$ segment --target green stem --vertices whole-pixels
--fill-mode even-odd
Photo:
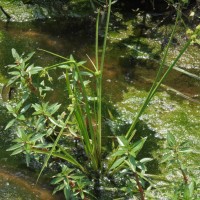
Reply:
[[[96,30],[95,45],[95,56],[96,60],[95,58],[96,67],[95,65],[96,70],[99,70],[99,66],[97,65],[99,65],[98,61],[99,63],[98,59],[98,55],[99,45],[98,39],[99,41],[99,36],[98,38],[99,32],[99,21],[100,11],[98,8],[97,13],[96,26]]]
[[[101,139],[102,135],[102,77],[104,64],[105,58],[106,47],[108,31],[109,23],[110,19],[111,5],[111,0],[109,0],[108,10],[106,23],[104,39],[103,48],[101,58],[100,71],[100,75],[97,76],[97,90],[98,108],[98,131],[97,135],[98,151],[101,156],[101,149],[102,143]]]
[[[143,113],[149,103],[156,92],[158,88],[171,71],[176,64],[177,62],[186,50],[190,44],[191,42],[191,40],[188,41],[183,48],[170,67],[169,67],[161,78],[160,77],[161,73],[163,68],[165,64],[166,59],[168,54],[169,48],[170,45],[176,29],[179,17],[180,17],[180,13],[178,12],[176,19],[176,20],[171,36],[168,44],[165,50],[164,56],[159,69],[158,73],[154,82],[149,92],[147,97],[141,107],[133,122],[128,131],[126,135],[126,139],[127,137],[129,141],[132,139],[133,135],[132,133],[135,128],[136,125],[139,120],[139,118]],[[158,79],[160,78],[160,80]]]

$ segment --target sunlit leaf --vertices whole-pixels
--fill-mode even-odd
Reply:
[[[194,193],[195,188],[195,184],[193,180],[189,185],[188,187],[189,189],[190,196],[192,199],[192,197]]]
[[[77,66],[81,66],[85,64],[87,62],[85,61],[81,61],[77,63]]]
[[[49,117],[49,120],[55,125],[62,128],[63,126],[56,120],[52,117]]]
[[[171,152],[166,154],[162,157],[160,164],[161,163],[163,163],[169,160],[173,157],[172,153]]]
[[[31,75],[37,74],[39,72],[43,70],[43,68],[41,67],[32,67],[29,71],[30,74],[31,72]]]
[[[8,74],[16,76],[19,76],[20,74],[20,72],[18,71],[12,71],[8,73]]]
[[[193,152],[193,149],[192,149],[188,147],[183,147],[179,149],[179,152],[185,153],[189,153]]]
[[[6,104],[6,107],[8,111],[12,113],[14,110],[12,106],[8,104]]]
[[[7,149],[6,151],[12,151],[17,149],[25,145],[22,143],[18,143],[20,144],[16,144]]]
[[[110,170],[114,169],[118,167],[123,163],[126,158],[125,156],[123,157],[122,157],[116,160],[111,167]]]
[[[93,74],[89,72],[84,71],[79,73],[82,74],[80,75],[92,77],[93,75]]]
[[[42,139],[44,136],[44,134],[37,134],[29,140],[31,141],[29,142],[35,142]]]
[[[25,116],[21,114],[17,116],[17,119],[22,121],[26,120]]]
[[[64,64],[66,65],[59,65],[58,67],[62,69],[69,69],[70,67],[71,66]]]
[[[143,146],[147,138],[146,136],[145,138],[143,138],[136,142],[131,145],[132,147],[131,153],[137,153],[135,154],[139,153]]]
[[[76,70],[74,74],[74,78],[77,82],[78,80],[78,72]]]
[[[184,192],[184,196],[183,194],[184,198],[182,199],[186,200],[190,200],[191,199],[190,196],[190,192],[188,186],[189,185],[185,185]]]
[[[74,61],[75,61],[73,56],[71,54],[69,59],[71,59],[69,60],[73,62]]]
[[[15,150],[11,155],[15,155],[20,153],[23,152],[23,148],[19,148]]]
[[[64,180],[64,177],[57,177],[53,179],[50,183],[51,184],[57,184]]]
[[[83,81],[84,86],[86,86],[92,81],[87,80],[85,81]]]
[[[31,104],[29,104],[27,105],[21,109],[20,113],[23,114],[24,113],[30,108]]]
[[[46,136],[50,136],[54,131],[54,129],[53,128],[49,128],[46,132]]]
[[[57,110],[58,112],[59,107],[60,109],[61,104],[56,103],[54,104],[49,107],[49,111],[51,114],[51,115],[55,113]]]
[[[12,50],[12,55],[15,60],[20,60],[20,57],[16,50],[13,48],[12,48],[11,52]]]
[[[129,143],[127,139],[123,136],[118,136],[117,139],[120,146],[127,146]]]
[[[137,164],[137,163],[134,157],[132,156],[129,157],[129,162],[132,166],[134,169],[135,171]]]
[[[169,132],[168,131],[167,137],[167,141],[168,145],[172,147],[173,146],[176,144],[176,141],[174,136]]]
[[[32,52],[28,54],[27,57],[24,58],[24,62],[26,62],[32,58],[32,57],[35,53],[36,52]]]
[[[15,81],[21,77],[19,76],[15,76],[10,79],[9,80],[7,84],[7,86],[9,86],[15,82],[17,82]]]
[[[50,143],[46,144],[39,144],[32,146],[35,148],[40,148],[44,149],[47,148],[45,149],[50,148],[53,146],[53,143]]]
[[[66,75],[64,74],[60,76],[59,75],[58,80],[65,79],[66,77]]]
[[[63,184],[58,185],[53,191],[53,195],[54,194],[59,191],[63,189],[64,189],[65,185]]]
[[[146,171],[147,170],[146,166],[142,163],[141,162],[137,162],[137,168],[141,169],[142,171]]]
[[[9,121],[10,122],[6,125],[5,130],[7,130],[9,128],[15,123],[16,119],[11,119],[13,120]]]
[[[152,158],[144,158],[140,160],[141,163],[145,163],[149,162],[153,160]]]
[[[119,150],[113,153],[111,156],[116,157],[114,156],[118,156],[125,155],[126,152],[128,152],[124,149],[125,150]]]

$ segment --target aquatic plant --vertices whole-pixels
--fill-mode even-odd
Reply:
[[[146,173],[147,170],[146,163],[152,160],[149,158],[138,159],[137,155],[141,150],[147,138],[142,138],[137,141],[132,141],[135,134],[135,126],[139,118],[142,114],[155,94],[159,86],[168,75],[190,44],[195,41],[200,31],[199,27],[191,34],[190,38],[169,68],[163,74],[163,69],[170,44],[174,34],[180,15],[178,11],[175,25],[168,44],[164,52],[164,56],[154,83],[144,103],[126,134],[116,137],[112,136],[118,143],[114,140],[111,152],[104,152],[102,141],[103,130],[102,125],[102,82],[108,30],[111,8],[111,0],[109,0],[103,46],[100,62],[99,55],[98,32],[99,26],[100,10],[97,10],[96,31],[96,59],[94,63],[90,58],[94,69],[87,68],[84,62],[76,61],[73,56],[67,58],[57,54],[44,50],[43,51],[63,60],[62,62],[42,68],[28,63],[34,53],[27,55],[19,55],[15,49],[12,49],[12,54],[15,60],[15,64],[7,66],[11,77],[7,85],[16,88],[16,94],[14,99],[6,103],[7,110],[14,118],[7,124],[6,129],[12,127],[16,127],[16,139],[12,140],[15,144],[8,149],[8,151],[13,151],[11,155],[15,155],[21,153],[25,154],[27,165],[29,165],[31,158],[38,154],[42,155],[43,163],[38,179],[53,157],[59,160],[61,172],[53,177],[52,184],[59,185],[55,188],[54,193],[60,190],[64,191],[66,199],[89,198],[100,198],[101,193],[100,190],[103,185],[105,190],[111,190],[118,188],[122,193],[119,197],[138,197],[145,200],[145,193],[147,188],[153,188],[154,184]],[[49,102],[48,98],[53,91],[51,83],[58,82],[51,77],[51,71],[58,72],[55,70],[62,70],[62,74],[58,79],[65,82],[66,104],[62,105],[56,102]],[[90,84],[95,82],[95,88]],[[109,181],[104,180],[107,176]],[[82,154],[76,153],[80,150]]]
[[[186,154],[193,153],[191,152],[199,154],[192,148],[192,146],[189,141],[179,142],[177,140],[172,133],[168,132],[167,137],[166,146],[164,150],[164,155],[161,161],[161,163],[167,163],[167,166],[166,164],[168,170],[172,169],[172,170],[175,175],[176,171],[180,172],[181,176],[176,175],[176,180],[174,180],[170,183],[167,183],[161,190],[165,190],[165,195],[169,197],[171,199],[182,199],[186,200],[193,199],[198,199],[199,197],[200,183],[198,179],[192,171],[194,171],[199,167],[192,165],[187,165],[183,162],[186,157]],[[163,188],[167,188],[167,191],[166,189]]]

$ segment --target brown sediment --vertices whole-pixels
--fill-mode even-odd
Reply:
[[[36,185],[27,180],[26,180],[21,177],[19,177],[16,175],[1,169],[0,170],[0,178],[1,178],[7,181],[11,182],[20,187],[23,188],[35,196],[37,196],[38,199],[43,200],[55,200],[56,198],[57,197],[51,195],[52,191],[49,190],[45,188],[43,188],[39,185]]]

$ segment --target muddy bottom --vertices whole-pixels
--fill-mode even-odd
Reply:
[[[25,180],[25,178],[20,176],[20,172],[19,174],[13,174],[2,169],[0,169],[0,200],[53,200],[60,199],[58,200],[64,199],[60,196],[52,196],[52,190],[50,189],[44,188],[44,187],[40,185],[36,185],[36,184],[28,180]]]

